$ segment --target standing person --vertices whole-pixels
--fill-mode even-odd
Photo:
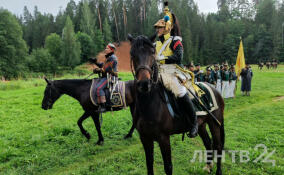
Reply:
[[[231,65],[230,70],[230,77],[229,90],[230,88],[229,98],[234,98],[235,96],[236,83],[237,77],[235,70],[235,69],[234,65]]]
[[[203,79],[204,77],[204,82],[207,82],[213,85],[214,85],[214,79],[212,73],[212,69],[208,66],[206,69],[206,74],[205,72]]]
[[[189,71],[194,72],[195,68],[193,63],[189,63],[189,64],[185,66]]]
[[[190,64],[188,69],[192,72],[194,72],[195,68],[193,63]]]
[[[219,91],[221,94],[221,75],[220,73],[218,64],[215,64],[214,66],[214,70],[212,70],[212,74],[213,82],[214,85],[218,92]]]
[[[200,70],[200,64],[199,63],[195,65],[194,76],[195,74],[194,78],[195,76],[195,82],[200,82],[204,81],[203,78],[203,70]]]
[[[226,63],[225,62],[223,70],[221,71],[222,85],[222,97],[224,98],[228,98],[229,94],[229,76],[230,74],[228,68],[228,64]]]
[[[100,106],[99,111],[100,112],[105,112],[106,110],[106,99],[104,90],[107,86],[107,81],[108,83],[107,76],[108,74],[114,76],[118,77],[118,73],[117,66],[118,62],[117,58],[114,53],[116,49],[116,48],[113,44],[109,43],[106,47],[104,51],[106,55],[105,54],[106,59],[105,62],[101,63],[98,63],[96,60],[95,64],[99,67],[94,69],[94,73],[102,73],[102,76],[96,86],[95,93],[96,91],[97,101],[98,105]]]
[[[156,48],[156,60],[158,63],[160,75],[162,80],[165,87],[172,92],[177,98],[178,103],[186,116],[186,120],[190,129],[189,137],[193,138],[197,136],[198,132],[198,126],[196,112],[192,102],[183,83],[186,83],[195,76],[188,73],[184,73],[187,71],[182,71],[181,65],[183,57],[183,49],[182,40],[180,32],[180,28],[176,18],[174,14],[170,12],[167,6],[169,4],[165,4],[164,14],[165,13],[164,18],[159,20],[154,26],[156,30],[159,40],[157,40],[155,44]]]
[[[242,79],[241,88],[242,94],[245,95],[250,96],[251,86],[251,82],[253,75],[252,69],[250,68],[249,64],[246,64],[246,67],[243,69],[242,70],[240,74]]]

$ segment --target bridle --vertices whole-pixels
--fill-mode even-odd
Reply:
[[[54,87],[53,83],[50,83],[49,86],[50,86],[49,90],[48,94],[49,92],[49,97],[47,101],[48,105],[49,108],[53,103],[52,94],[52,90],[54,90],[56,94],[60,94],[56,88]]]
[[[131,56],[130,61],[131,71],[133,75],[135,82],[137,82],[138,81],[137,76],[139,72],[139,71],[144,70],[150,71],[149,72],[151,76],[150,82],[154,84],[157,84],[158,82],[158,65],[154,57],[153,58],[151,67],[147,65],[141,65],[136,68],[136,71],[133,64],[134,62],[132,55]]]

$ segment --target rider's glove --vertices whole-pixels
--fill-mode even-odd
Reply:
[[[157,61],[161,61],[166,59],[164,55],[159,55],[161,56],[157,56],[156,59]]]

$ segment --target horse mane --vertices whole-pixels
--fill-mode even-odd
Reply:
[[[137,37],[131,42],[131,52],[130,50],[131,55],[134,55],[135,50],[137,50],[143,47],[148,46],[152,48],[154,48],[154,46],[150,39],[147,37],[142,35]]]

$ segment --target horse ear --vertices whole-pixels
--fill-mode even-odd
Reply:
[[[133,36],[130,34],[128,34],[128,39],[131,43],[134,39]]]
[[[157,35],[157,32],[155,32],[155,34],[149,38],[152,43],[154,43]]]
[[[44,78],[47,83],[47,84],[51,84],[49,80],[45,77]]]

